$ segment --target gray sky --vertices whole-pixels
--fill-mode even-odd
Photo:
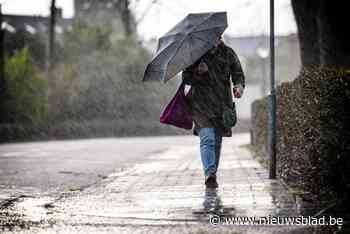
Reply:
[[[0,2],[2,5],[3,13],[8,14],[27,14],[44,15],[48,15],[49,13],[49,9],[51,1],[52,0],[0,0]],[[64,10],[64,17],[72,17],[73,15],[73,0],[56,0],[57,4],[57,6],[62,7]]]
[[[269,32],[269,0],[175,0],[131,0],[131,7],[135,14],[137,19],[141,19],[145,12],[147,13],[138,26],[139,33],[144,39],[148,39],[152,37],[158,37],[165,33],[174,25],[189,13],[215,11],[228,11],[228,16],[229,26],[225,33],[235,36],[266,34]],[[48,15],[51,0],[0,0],[3,6],[3,12],[9,14],[25,14]],[[296,32],[296,27],[290,3],[290,0],[275,0],[276,20],[276,34],[283,35]],[[74,15],[73,0],[56,0],[58,6],[63,8],[64,17],[71,17]]]

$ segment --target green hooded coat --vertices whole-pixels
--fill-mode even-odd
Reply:
[[[232,136],[232,132],[231,128],[224,128],[222,116],[224,108],[232,108],[233,104],[231,82],[235,85],[241,84],[244,89],[245,83],[245,78],[238,57],[234,51],[223,43],[221,43],[215,48],[209,51],[193,64],[184,70],[182,74],[183,82],[186,84],[191,85],[191,92],[189,96],[189,101],[191,105],[195,127],[194,128],[194,134],[197,135],[200,128],[209,127],[213,127],[218,129],[222,135],[228,137]],[[201,62],[205,62],[209,71],[201,75],[198,74],[198,66]]]

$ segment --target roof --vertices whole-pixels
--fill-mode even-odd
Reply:
[[[51,18],[47,17],[34,15],[35,16],[29,15],[17,15],[3,14],[3,23],[8,31],[15,30],[25,30],[29,31],[28,29],[34,30],[38,32],[47,32],[48,30],[48,26]],[[57,20],[57,25],[58,25],[65,28],[66,27],[71,24],[71,19],[59,18]]]

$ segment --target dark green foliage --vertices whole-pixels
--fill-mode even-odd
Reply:
[[[146,63],[150,60],[150,54],[137,42],[131,37],[125,37],[123,33],[114,33],[108,24],[89,24],[76,22],[71,31],[64,33],[62,49],[57,49],[57,59],[53,70],[48,75],[48,87],[43,79],[37,79],[38,71],[30,60],[20,60],[27,67],[12,65],[8,70],[11,74],[7,75],[8,79],[15,76],[16,88],[12,90],[11,99],[7,97],[3,99],[12,109],[7,109],[1,112],[7,115],[0,127],[1,141],[55,139],[82,137],[144,135],[171,134],[184,132],[159,123],[159,116],[161,109],[174,93],[179,79],[175,79],[166,85],[157,82],[145,83],[141,81]],[[25,56],[29,56],[29,50],[25,49]],[[36,87],[28,90],[27,87]],[[39,80],[45,83],[40,84]]]
[[[23,31],[19,31],[14,34],[7,33],[5,38],[6,44],[7,61],[6,68],[7,94],[0,96],[0,141],[12,141],[73,138],[82,137],[171,134],[181,132],[176,129],[159,124],[159,116],[161,109],[175,92],[178,80],[171,81],[166,86],[159,83],[142,83],[142,78],[145,66],[150,59],[150,54],[137,42],[136,28],[133,17],[124,3],[116,7],[117,12],[103,10],[92,7],[90,12],[78,13],[73,23],[63,34],[56,34],[54,61],[50,70],[46,72],[47,35],[38,33],[33,35]],[[24,47],[29,48],[21,51]]]
[[[63,57],[64,62],[77,62],[81,57],[88,56],[94,51],[99,51],[103,52],[109,50],[111,47],[110,37],[112,33],[111,25],[107,24],[90,23],[88,24],[83,21],[75,21],[72,26],[71,30],[64,32],[63,39],[63,47],[61,53]]]
[[[6,90],[1,101],[1,116],[0,121],[3,123],[12,123],[16,124],[20,123],[27,124],[33,124],[45,120],[46,116],[47,99],[46,97],[47,83],[37,68],[33,63],[28,48],[21,49],[23,50],[15,52],[13,56],[6,60],[5,68]]]
[[[25,48],[28,48],[33,62],[42,69],[46,68],[45,67],[46,54],[45,50],[46,44],[44,37],[42,35],[36,34],[33,35],[23,30],[19,30],[14,33],[5,33],[5,50],[8,57],[13,56],[16,52],[21,50]]]
[[[146,63],[150,61],[150,53],[144,49],[136,39],[136,30],[133,25],[133,16],[112,12],[108,13],[92,8],[91,14],[82,15],[74,19],[71,27],[67,27],[63,34],[56,34],[55,55],[50,71],[46,71],[45,62],[45,55],[47,51],[45,40],[38,34],[32,35],[25,32],[19,32],[15,34],[7,34],[6,40],[7,46],[6,50],[10,58],[15,52],[27,46],[26,55],[32,56],[31,64],[23,68],[17,65],[9,67],[7,77],[9,81],[9,93],[0,98],[2,121],[0,127],[0,141],[31,140],[85,137],[110,136],[173,134],[181,131],[159,123],[159,116],[161,109],[169,100],[175,91],[179,79],[175,79],[166,85],[158,83],[145,83],[141,81]],[[33,60],[41,69],[42,73],[32,64]],[[124,32],[123,25],[128,27],[128,33]],[[39,74],[47,79],[37,79]]]
[[[285,83],[278,87],[277,96],[278,103],[277,116],[277,139],[278,175],[288,183],[313,195],[315,199],[321,199],[325,200],[348,196],[350,182],[349,180],[350,164],[349,160],[350,150],[350,111],[347,107],[350,103],[350,79],[348,71],[325,69],[308,69],[302,71],[299,77],[291,83]],[[259,101],[255,103],[258,107],[254,108],[257,117],[263,124],[255,124],[254,134],[260,137],[266,133],[265,115],[265,106]],[[255,140],[255,144],[262,146],[267,141]]]

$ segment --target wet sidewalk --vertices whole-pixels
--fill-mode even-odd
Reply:
[[[244,145],[249,143],[249,134],[240,134],[233,137],[224,139],[218,178],[219,188],[215,190],[205,190],[204,180],[198,148],[197,139],[191,136],[186,136],[194,145],[171,145],[166,151],[154,153],[144,162],[114,173],[95,185],[81,190],[62,193],[58,196],[24,197],[15,207],[16,212],[20,211],[26,220],[34,223],[30,230],[16,230],[20,233],[188,233],[310,233],[298,226],[264,226],[219,224],[214,226],[209,222],[210,214],[217,214],[227,216],[247,216],[251,217],[286,216],[298,216],[301,212],[295,197],[291,194],[276,180],[268,180],[268,171],[258,163]]]

